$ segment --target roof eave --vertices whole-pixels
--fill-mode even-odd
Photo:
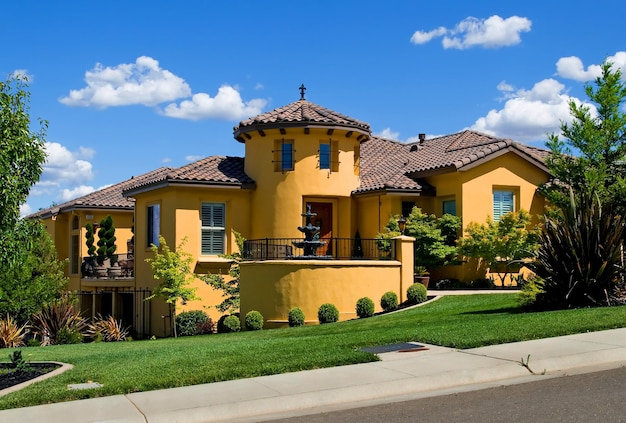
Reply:
[[[125,197],[133,197],[139,194],[152,191],[163,188],[172,186],[179,187],[183,187],[187,186],[192,187],[196,187],[201,186],[207,188],[234,189],[256,189],[256,182],[244,182],[210,181],[188,181],[166,180],[155,183],[125,190],[121,193]]]
[[[309,122],[292,121],[294,122],[280,122],[258,123],[236,128],[233,135],[236,140],[242,143],[245,143],[244,133],[245,134],[259,130],[264,131],[273,129],[306,128],[342,130],[356,132],[367,137],[360,142],[363,142],[369,139],[372,132],[358,125],[308,121]]]

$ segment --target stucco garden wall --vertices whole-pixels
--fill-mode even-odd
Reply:
[[[297,306],[303,310],[307,324],[317,322],[317,309],[324,303],[333,303],[340,311],[340,320],[348,320],[356,317],[355,309],[356,301],[362,297],[370,297],[376,305],[376,311],[381,311],[379,303],[380,298],[386,291],[395,291],[400,297],[401,273],[401,265],[400,261],[284,260],[285,261],[246,262],[241,264],[241,277],[240,288],[242,317],[251,310],[257,310],[263,315],[268,328],[288,325],[288,313],[291,308]]]

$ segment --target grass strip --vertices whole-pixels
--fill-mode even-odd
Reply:
[[[0,409],[14,408],[79,399],[183,386],[366,362],[377,360],[377,356],[358,350],[364,347],[414,341],[463,349],[482,346],[622,327],[626,321],[626,306],[525,313],[517,305],[514,294],[447,296],[420,307],[370,318],[323,325],[260,331],[115,343],[99,343],[23,348],[24,359],[35,361],[59,361],[75,365],[73,370],[0,398]],[[67,384],[98,382],[105,386],[96,390],[68,391]]]

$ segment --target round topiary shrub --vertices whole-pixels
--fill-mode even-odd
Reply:
[[[247,313],[244,320],[245,324],[246,330],[262,330],[264,323],[264,319],[261,313],[255,310],[251,310],[251,311]]]
[[[234,315],[229,315],[224,318],[222,323],[223,327],[223,332],[226,333],[234,332],[238,332],[241,330],[241,326],[240,321],[238,317]]]
[[[303,311],[298,307],[294,307],[289,310],[288,317],[289,326],[291,327],[302,326],[305,324],[305,316]]]
[[[398,305],[398,298],[396,293],[392,291],[388,291],[382,295],[380,302],[381,307],[384,312],[389,312],[397,309]]]
[[[213,322],[205,312],[201,310],[194,310],[192,311],[186,311],[177,315],[175,320],[177,335],[180,336],[190,336],[211,333],[213,332],[214,326]]]
[[[339,318],[339,312],[335,305],[329,303],[325,303],[320,306],[318,310],[318,319],[320,324],[330,323],[337,322]]]
[[[419,283],[413,283],[407,290],[407,299],[409,303],[414,304],[419,304],[427,300],[427,289],[423,284]]]
[[[373,316],[375,311],[375,305],[372,299],[368,297],[362,297],[357,301],[356,306],[356,313],[359,318],[365,318]]]

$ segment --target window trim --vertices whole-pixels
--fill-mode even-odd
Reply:
[[[457,216],[457,211],[456,198],[450,198],[446,199],[443,199],[441,203],[442,207],[441,208],[442,216],[446,214],[449,214],[453,216]],[[451,203],[455,204],[454,205],[454,213],[447,213],[446,210],[446,204],[450,204]]]
[[[294,170],[295,166],[295,140],[282,138],[274,141],[274,151],[273,149],[274,156],[273,160],[274,164],[274,171],[283,173]]]
[[[502,188],[495,188],[494,186],[492,194],[492,201],[493,221],[498,222],[502,216],[508,213],[516,211],[516,194],[515,189],[500,187]],[[511,207],[503,207],[506,202]],[[505,200],[503,195],[508,195],[509,197]],[[498,200],[496,196],[503,197]]]
[[[160,227],[161,214],[160,213],[160,203],[155,203],[146,205],[146,248],[150,249],[152,244],[158,247],[159,245],[159,235],[161,234]]]
[[[203,201],[200,206],[200,256],[214,256],[224,254],[226,254],[226,204],[224,203],[207,201]],[[221,250],[213,245],[209,245],[210,248],[206,251],[205,250],[204,236],[205,232],[213,234],[213,233],[217,233],[221,234],[222,241],[221,242]],[[221,226],[217,226],[214,217],[214,207],[218,205],[221,209],[221,215],[222,217]],[[210,212],[212,221],[210,225],[204,225],[205,206],[211,208]],[[215,241],[211,240],[211,244]]]

